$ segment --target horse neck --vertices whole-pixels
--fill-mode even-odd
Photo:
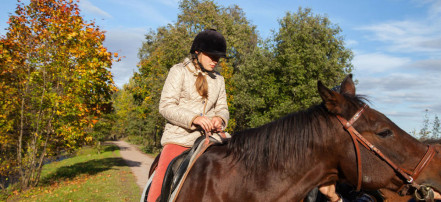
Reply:
[[[236,160],[239,160],[247,166],[252,172],[261,170],[274,169],[279,169],[294,170],[313,167],[319,159],[322,161],[328,160],[320,158],[321,153],[330,154],[333,147],[329,145],[335,142],[335,137],[331,136],[337,130],[333,120],[323,106],[316,106],[307,110],[294,113],[275,121],[260,127],[251,129],[234,134],[228,146],[228,154],[233,154]]]

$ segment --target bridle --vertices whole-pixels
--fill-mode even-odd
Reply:
[[[349,132],[355,147],[357,159],[357,170],[358,174],[357,191],[361,190],[362,178],[362,170],[361,157],[358,142],[359,142],[366,148],[371,151],[384,161],[391,167],[396,171],[397,175],[403,179],[404,185],[398,190],[402,190],[405,186],[408,190],[411,186],[418,190],[423,189],[427,190],[428,187],[422,185],[418,185],[415,181],[424,168],[428,165],[433,158],[435,154],[435,150],[432,145],[428,145],[428,148],[425,154],[416,167],[411,171],[405,169],[399,166],[394,163],[377,148],[361,135],[353,126],[354,123],[362,114],[368,107],[366,104],[362,107],[361,107],[349,121],[339,115],[336,115],[338,119],[345,129],[345,130]],[[433,196],[433,189],[432,194]]]

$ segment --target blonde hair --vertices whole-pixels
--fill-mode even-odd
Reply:
[[[204,99],[208,98],[208,83],[205,77],[202,73],[203,72],[199,71],[197,78],[195,82],[195,86],[197,91]],[[197,69],[201,70],[201,69],[197,61],[197,58],[193,57],[193,61],[192,61],[194,65]]]

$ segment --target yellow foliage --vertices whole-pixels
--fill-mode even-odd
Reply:
[[[85,138],[86,142],[92,142],[93,138],[94,137],[88,136]]]
[[[41,155],[43,149],[63,149],[67,147],[73,147],[94,140],[85,135],[90,123],[95,125],[100,118],[101,110],[110,101],[112,92],[117,90],[112,79],[112,75],[109,69],[112,64],[111,54],[102,46],[105,34],[92,23],[85,23],[79,14],[79,7],[70,0],[47,0],[43,1],[32,1],[29,5],[21,4],[17,6],[17,12],[10,16],[10,23],[5,36],[0,38],[0,75],[2,79],[0,86],[0,144],[14,147],[19,140],[20,127],[26,128],[20,143],[23,147],[22,151],[30,151],[32,137],[37,137],[38,141],[32,153],[18,154],[27,159],[36,158],[28,155]],[[46,139],[50,140],[47,147],[42,146]],[[21,152],[15,147],[7,150]],[[22,106],[24,112],[22,116],[20,113]],[[21,126],[20,118],[24,120]],[[23,167],[33,167],[28,164]],[[38,176],[33,173],[28,176]],[[24,101],[23,106],[20,101]]]

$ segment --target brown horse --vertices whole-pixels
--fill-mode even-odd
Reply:
[[[358,184],[357,160],[360,159],[362,168],[361,188],[367,190],[387,189],[397,191],[405,182],[391,166],[364,147],[360,147],[360,155],[357,159],[354,144],[350,136],[339,121],[337,115],[349,120],[365,105],[365,98],[355,95],[355,87],[350,74],[343,81],[339,92],[335,92],[327,88],[318,81],[318,91],[323,101],[320,105],[314,106],[306,110],[293,113],[283,118],[259,127],[235,133],[227,144],[210,147],[196,162],[185,181],[176,201],[299,201],[304,198],[311,189],[321,185],[334,183],[338,181],[350,184],[354,186]],[[392,161],[399,166],[408,170],[413,170],[423,157],[428,149],[426,145],[418,141],[397,126],[383,114],[371,108],[366,108],[357,121],[352,125],[358,132],[380,150]],[[437,150],[432,160],[414,182],[429,185],[437,191],[441,191],[441,154]]]

